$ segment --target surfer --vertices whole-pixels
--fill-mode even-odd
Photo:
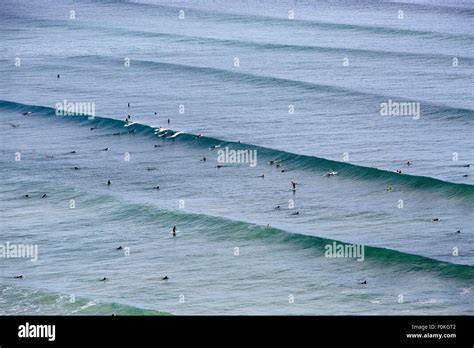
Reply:
[[[433,218],[432,221],[434,222],[438,222],[441,220],[438,218]]]
[[[461,233],[461,230],[458,230],[454,233],[459,234]]]
[[[168,276],[166,276],[161,279],[163,280],[168,280],[169,279]]]
[[[130,102],[128,102],[128,108],[130,108]]]
[[[364,281],[359,283],[359,284],[364,285],[368,284],[367,283],[367,282],[365,279]]]
[[[206,162],[206,157],[205,156],[199,161]]]
[[[152,188],[155,189],[159,190],[159,186],[155,186],[155,187]]]
[[[23,277],[23,275],[18,275],[20,276],[15,276],[12,278],[17,279],[22,279]]]
[[[170,119],[167,120],[168,126],[170,123]]]
[[[118,246],[120,247],[116,248],[116,250],[122,250],[123,249],[122,246]]]
[[[409,161],[407,161],[406,164],[408,166],[410,166],[412,163]]]
[[[76,154],[76,151],[74,150],[72,151],[70,151],[69,154]]]
[[[298,210],[297,212],[292,213],[291,215],[299,215],[300,214]]]
[[[45,194],[42,194],[44,195],[40,198],[46,198],[47,196],[46,192]]]
[[[109,186],[111,185],[111,181],[109,179],[107,182],[108,187]]]
[[[294,191],[296,191],[296,188],[297,182],[293,181],[291,181],[292,189]]]
[[[29,198],[29,195],[27,194],[26,193],[25,198]]]
[[[400,174],[402,173],[400,169],[397,169],[396,172]]]
[[[172,233],[173,237],[176,237],[176,233],[177,231],[176,226],[173,226]]]
[[[107,148],[104,148],[103,151],[109,151],[109,150],[108,146]]]
[[[279,204],[278,206],[275,207],[276,210],[279,210],[281,208]]]
[[[222,165],[217,165],[216,168],[222,168],[224,166]]]
[[[386,191],[391,192],[392,190],[391,184],[390,186],[389,184],[386,188]]]
[[[257,177],[264,178],[264,174],[263,174]]]
[[[80,168],[76,166],[72,169],[77,170],[81,169]]]
[[[104,278],[99,281],[107,281],[108,279],[109,278],[105,277]]]
[[[98,128],[96,127],[91,127],[90,130],[92,131]]]
[[[22,114],[26,116],[29,115],[31,115],[33,113],[29,111],[27,112],[23,112]]]
[[[60,74],[57,74],[57,78],[59,79],[60,78]]]

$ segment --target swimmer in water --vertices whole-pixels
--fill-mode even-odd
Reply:
[[[173,237],[176,237],[176,233],[177,231],[176,226],[173,226],[172,233]]]
[[[76,154],[76,151],[72,150],[74,151],[70,151],[69,154]]]
[[[161,279],[163,280],[168,280],[169,279],[168,276],[166,276]]]
[[[57,78],[59,79],[60,78],[60,74],[57,74]]]
[[[104,148],[103,151],[109,151],[109,150],[108,146],[107,148]]]
[[[433,218],[432,221],[434,222],[438,222],[441,220],[438,218]]]
[[[108,187],[109,186],[111,185],[111,181],[109,179],[107,182]]]
[[[155,187],[152,188],[158,190],[161,188],[159,186],[155,186]]]
[[[23,275],[18,275],[20,276],[15,276],[12,278],[17,279],[22,279],[23,277]]]
[[[459,234],[461,233],[461,230],[458,230],[454,233]]]
[[[206,157],[204,157],[199,161],[206,162]]]
[[[123,249],[122,246],[118,246],[120,247],[116,248],[116,250],[122,250]]]
[[[170,119],[167,120],[168,126],[170,123]]]
[[[40,198],[46,198],[47,196],[46,192],[45,194],[42,194],[44,195]]]
[[[279,204],[278,206],[275,207],[276,210],[279,210],[281,208]]]
[[[92,131],[98,128],[96,127],[91,127],[90,130]]]
[[[364,281],[359,283],[359,284],[364,285],[368,284],[367,283],[367,282],[365,279]]]
[[[25,198],[29,198],[29,195],[27,194],[26,193]]]
[[[300,214],[298,210],[297,212],[292,213],[291,215],[299,215]]]
[[[406,164],[408,166],[410,166],[412,163],[409,161],[407,161]]]
[[[262,175],[261,175],[257,177],[264,178],[265,177],[263,173]]]
[[[109,278],[105,277],[104,278],[99,281],[107,281],[108,279]]]

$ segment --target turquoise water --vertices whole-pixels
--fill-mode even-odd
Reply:
[[[0,314],[313,314],[473,314],[474,262],[473,212],[474,196],[472,169],[474,108],[472,96],[474,7],[468,2],[379,3],[365,2],[182,2],[72,1],[54,2],[6,1],[0,7],[0,118],[0,159],[3,179],[0,183],[0,243],[37,244],[39,260],[1,258]],[[218,169],[216,146],[258,151],[258,165],[228,164]],[[420,103],[420,118],[380,116],[380,104],[389,100]],[[97,118],[55,115],[54,105],[64,100],[95,103]],[[365,244],[365,259],[325,257],[325,247],[332,242]],[[123,120],[128,113],[137,124],[125,128]],[[154,130],[159,125],[170,129],[160,138]],[[169,233],[175,224],[179,230],[176,239]],[[299,182],[296,192],[291,192],[291,180]],[[335,177],[324,176],[330,170],[339,172]],[[287,19],[290,10],[295,12],[295,19]],[[279,168],[268,162],[281,160]],[[71,8],[77,18],[68,19]],[[405,19],[396,18],[401,8]],[[455,56],[460,65],[451,65]]]

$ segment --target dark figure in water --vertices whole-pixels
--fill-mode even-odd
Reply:
[[[26,193],[25,198],[29,198],[29,195],[27,194]]]
[[[439,222],[439,218],[433,218],[432,221],[435,222]]]
[[[296,190],[296,187],[297,183],[293,181],[291,181],[292,189],[295,190]]]
[[[111,181],[109,180],[108,179],[107,185],[110,186],[111,185]]]
[[[462,232],[459,230],[458,230],[454,233],[459,234]]]
[[[275,207],[276,210],[279,210],[281,208],[279,204],[278,206]]]
[[[152,188],[158,190],[161,188],[159,186],[155,186],[155,187]]]
[[[19,275],[19,276],[12,277],[15,279],[22,279],[23,277],[23,275]]]
[[[109,278],[105,277],[104,278],[99,281],[107,281],[108,279]]]
[[[109,151],[109,150],[108,146],[107,148],[104,148],[103,151]]]
[[[264,174],[263,174],[258,177],[263,178],[264,178]]]
[[[91,127],[90,130],[92,131],[98,128],[96,127]]]
[[[409,162],[408,160],[406,163],[407,166],[410,166],[411,164],[410,160]]]
[[[283,169],[284,170],[281,170],[282,173],[287,171]]]
[[[206,161],[206,157],[204,157],[200,160],[204,162]]]
[[[123,249],[122,246],[118,246],[120,247],[116,248],[116,250],[122,250]]]
[[[364,285],[368,284],[367,283],[367,282],[365,279],[364,281],[359,283],[359,284]]]
[[[76,151],[74,150],[69,152],[71,154],[76,154]]]
[[[42,194],[44,195],[40,198],[46,198],[47,196],[47,194]]]
[[[299,211],[296,212],[291,214],[292,215],[299,215]]]
[[[217,165],[216,168],[220,168],[224,166],[222,165]]]
[[[79,167],[75,166],[74,169],[75,170],[79,170]]]
[[[59,79],[60,78],[60,74],[57,74],[57,78]]]
[[[175,225],[172,230],[172,233],[173,237],[176,237],[176,234],[177,230]]]
[[[170,279],[166,276],[162,278],[162,280],[166,280]]]
[[[130,108],[130,103],[128,101],[128,108]]]
[[[154,112],[154,115],[157,116],[157,112]]]
[[[170,123],[170,119],[169,118],[167,122],[169,126]]]

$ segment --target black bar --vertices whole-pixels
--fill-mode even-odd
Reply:
[[[473,347],[474,339],[474,321],[472,316],[291,316],[165,316],[147,317],[125,316],[3,316],[0,320],[0,346],[6,348],[19,345],[23,346],[87,344],[110,345],[127,345],[136,346],[154,343],[167,345],[182,344],[216,344],[220,345],[237,344],[269,344],[302,345],[306,344],[343,345],[403,345],[426,346]],[[19,338],[19,327],[26,324],[33,325],[55,325],[55,340],[50,342],[47,337],[37,338]],[[422,334],[423,338],[408,338],[406,334]],[[433,334],[451,335],[451,337],[434,338]]]

